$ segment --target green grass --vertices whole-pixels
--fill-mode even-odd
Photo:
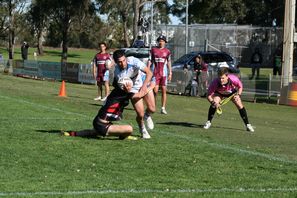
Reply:
[[[68,51],[68,56],[67,61],[70,62],[75,63],[90,64],[91,61],[94,57],[97,52],[96,50],[92,49],[83,49],[69,48]],[[61,55],[62,49],[58,48],[53,48],[45,47],[44,50],[44,54],[43,56],[39,56],[38,55],[37,60],[54,62],[60,62],[61,60]],[[20,46],[16,46],[15,48],[14,57],[15,60],[22,59],[21,57],[21,53]],[[29,49],[28,56],[28,60],[35,60],[33,55],[36,50],[37,52],[37,48],[34,48],[30,47]],[[0,54],[2,54],[5,59],[8,59],[8,52],[6,48],[4,47],[0,47]]]
[[[297,111],[294,107],[263,104],[245,103],[251,123],[256,127],[256,131],[253,135],[246,132],[238,112],[230,102],[224,106],[222,116],[215,117],[212,128],[206,131],[201,128],[206,119],[209,105],[205,99],[172,95],[168,95],[168,115],[164,116],[159,113],[160,98],[158,98],[158,110],[154,115],[155,127],[150,140],[122,141],[113,138],[95,139],[64,137],[59,135],[61,130],[78,130],[92,128],[92,120],[102,104],[91,100],[96,94],[95,86],[66,83],[67,98],[61,98],[57,96],[61,82],[51,81],[42,81],[19,78],[0,74],[0,129],[1,133],[0,156],[0,197],[158,197],[297,197],[297,148],[296,121]],[[128,123],[133,125],[135,130],[134,135],[139,135],[135,119],[135,113],[130,105],[124,112],[124,120],[120,123]]]

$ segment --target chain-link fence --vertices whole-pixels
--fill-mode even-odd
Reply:
[[[263,59],[262,67],[272,67],[273,63],[273,58],[276,51],[281,49],[282,45],[283,32],[282,28],[262,27],[245,26],[222,24],[207,24],[203,25],[189,25],[188,30],[188,52],[195,51],[223,51],[228,53],[235,57],[240,66],[249,66],[251,57],[256,48],[260,49],[260,53],[262,53]],[[161,34],[168,36],[168,47],[171,51],[173,60],[175,60],[186,53],[185,25],[155,25],[154,38]]]

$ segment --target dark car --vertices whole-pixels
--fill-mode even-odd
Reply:
[[[228,54],[224,52],[210,51],[206,51],[208,52],[191,52],[182,56],[172,64],[172,69],[175,70],[181,70],[183,69],[185,65],[187,65],[189,69],[193,69],[194,64],[194,60],[195,58],[198,54],[203,58],[204,62],[208,64],[208,68],[209,72],[216,71],[217,71],[218,68],[223,67],[228,67],[231,73],[240,73],[240,71],[237,67],[237,65],[236,61],[233,57]]]

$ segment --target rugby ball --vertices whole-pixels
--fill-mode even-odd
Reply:
[[[125,85],[131,85],[132,88],[133,84],[133,81],[128,77],[121,77],[123,78],[119,78],[118,83],[119,87],[123,90],[124,90]]]
[[[111,67],[112,61],[109,59],[108,58],[105,62],[105,65],[106,69],[110,69]]]

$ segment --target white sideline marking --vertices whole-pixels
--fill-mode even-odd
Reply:
[[[18,102],[20,102],[31,105],[35,107],[37,107],[50,110],[55,111],[62,112],[66,114],[75,115],[81,116],[84,117],[89,117],[85,115],[84,114],[72,112],[63,110],[58,108],[52,107],[50,107],[36,103],[30,102],[25,100],[13,98],[5,96],[1,96],[0,94],[0,98],[6,99],[8,100],[12,100]]]
[[[292,187],[294,188],[262,188],[258,189],[250,188],[238,188],[234,189],[230,188],[212,189],[166,189],[162,190],[154,189],[142,189],[136,190],[138,189],[116,190],[111,189],[105,190],[97,190],[75,191],[68,191],[62,192],[63,191],[41,192],[0,192],[0,196],[32,196],[47,195],[51,196],[62,195],[73,195],[94,194],[127,194],[132,193],[130,194],[147,193],[231,193],[257,193],[278,192],[297,192],[297,187]]]
[[[176,134],[160,131],[160,133],[173,136],[180,138],[185,139],[189,141],[202,143],[207,144],[213,147],[220,148],[222,148],[226,150],[230,150],[236,152],[236,153],[252,155],[259,156],[270,160],[277,161],[285,163],[297,164],[297,161],[274,156],[269,154],[262,153],[260,152],[247,150],[223,144],[216,143],[212,143],[205,140],[197,139],[193,139],[193,137],[184,136]]]

